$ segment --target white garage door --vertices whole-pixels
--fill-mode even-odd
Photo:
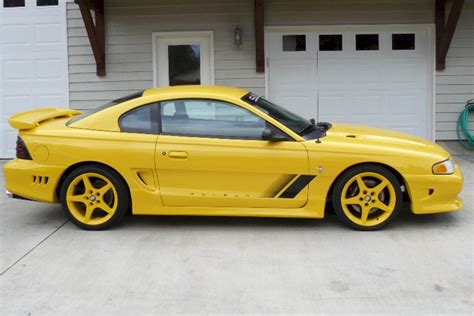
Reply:
[[[388,128],[431,139],[432,135],[432,62],[430,38],[430,29],[426,27],[388,26],[334,27],[334,29],[309,30],[287,32],[275,31],[269,32],[268,41],[268,95],[273,101],[282,104],[306,117],[313,117],[320,121],[340,122]]]
[[[0,55],[0,158],[9,158],[15,155],[15,145],[17,132],[8,125],[8,117],[13,114],[31,109],[47,107],[68,107],[68,77],[66,23],[65,1],[45,0],[5,0],[0,2],[0,32],[1,36]]]

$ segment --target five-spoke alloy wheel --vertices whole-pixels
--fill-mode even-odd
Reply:
[[[376,230],[381,228],[393,221],[400,211],[402,199],[402,193],[398,179],[388,170],[378,165],[361,165],[348,170],[338,180],[333,191],[333,203],[335,211],[340,220],[355,229],[360,230]]]
[[[104,229],[120,221],[127,210],[129,199],[128,191],[120,176],[110,169],[99,166],[85,166],[77,169],[70,173],[65,179],[61,188],[60,200],[64,210],[71,221],[83,229],[94,230],[99,230]]]

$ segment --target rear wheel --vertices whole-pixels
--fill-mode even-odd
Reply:
[[[99,166],[84,166],[75,170],[68,175],[62,185],[60,196],[61,203],[66,214],[72,222],[83,229],[92,230],[100,230],[105,229],[121,221],[126,212],[129,201],[129,196],[126,185],[117,173],[107,168]]]
[[[388,170],[380,166],[374,165],[362,165],[349,170],[343,174],[336,184],[333,193],[333,203],[335,211],[339,219],[344,223],[357,230],[377,230],[383,228],[395,219],[398,215],[400,211],[402,199],[402,193],[398,179]]]

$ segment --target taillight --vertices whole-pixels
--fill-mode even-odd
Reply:
[[[24,142],[21,138],[22,137],[18,136],[16,144],[16,157],[20,159],[32,160],[32,158]]]

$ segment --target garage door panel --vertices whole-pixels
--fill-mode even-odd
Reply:
[[[44,23],[39,24],[35,24],[35,44],[43,44],[41,45],[50,44],[56,44],[61,42],[61,29],[59,24],[55,23]]]
[[[29,76],[29,69],[30,69],[28,60],[8,60],[3,62],[3,79],[7,85],[9,81],[28,80]]]
[[[391,33],[379,35],[380,51],[358,51],[346,52],[345,56],[332,57],[327,54],[318,54],[319,80],[318,88],[319,120],[349,123],[392,129],[421,136],[428,137],[427,125],[427,97],[428,93],[427,64],[426,60],[418,57],[418,53],[413,52],[396,54],[391,54]],[[340,102],[335,102],[334,97],[327,98],[329,94],[344,94],[344,106]],[[353,33],[353,35],[364,33],[370,34],[370,31]]]
[[[36,1],[27,1],[27,7],[4,10],[0,7],[0,32],[1,36],[0,59],[0,104],[1,112],[0,131],[0,158],[13,157],[17,131],[12,129],[8,124],[8,117],[14,114],[35,108],[52,107],[68,107],[68,73],[66,23],[66,14],[65,1],[59,1],[59,6],[52,6],[36,7]]]
[[[63,79],[64,73],[63,64],[60,59],[35,59],[35,68],[36,70],[35,75],[35,79],[42,80],[46,79],[49,81],[53,79],[59,80]]]
[[[7,46],[12,45],[22,45],[22,47],[30,46],[29,37],[29,30],[28,24],[16,24],[14,25],[7,25],[3,26],[2,44]]]
[[[389,78],[391,82],[404,83],[408,82],[413,84],[420,85],[426,85],[426,66],[419,61],[406,61],[404,64],[402,61],[397,63],[393,63],[393,62],[389,64]]]
[[[306,71],[305,82],[298,88],[289,83],[298,73],[282,66],[290,63],[302,55],[277,52],[281,47],[281,33],[271,34],[269,40],[280,41],[279,43],[270,43],[269,56],[272,63],[273,57],[278,58],[281,68],[279,72],[278,64],[270,65],[269,82],[269,96],[277,102],[289,102],[298,98],[303,101],[305,94],[308,98],[307,103],[301,102],[306,106],[317,104],[318,120],[359,124],[392,129],[424,137],[430,138],[429,124],[431,108],[428,104],[431,100],[430,92],[432,84],[431,57],[429,39],[431,35],[428,30],[415,26],[379,26],[371,26],[335,27],[333,32],[329,27],[324,27],[324,32],[313,31],[297,32],[293,29],[293,33],[305,33],[308,40],[306,56],[310,56],[318,65],[314,76]],[[340,34],[342,38],[342,47],[338,44],[328,46],[328,38],[325,39],[323,51],[319,51],[321,34]],[[378,49],[373,44],[375,36],[371,38],[371,43],[357,46],[357,34],[378,34]],[[293,107],[292,110],[309,117],[309,111],[302,107]],[[334,36],[331,43],[337,43]],[[312,102],[314,94],[316,102]],[[315,38],[315,43],[311,42]]]
[[[316,64],[315,60],[301,59],[282,60],[278,59],[273,59],[269,61],[269,74],[271,79],[270,88],[270,94],[275,102],[283,105],[291,110],[307,117],[317,117],[317,100],[316,91],[311,85],[316,75]]]
[[[30,110],[33,102],[32,98],[29,91],[24,91],[24,94],[10,95],[5,95],[3,98],[3,103],[4,105],[2,113],[4,123],[7,122],[9,116],[25,111]]]
[[[391,114],[396,115],[405,115],[409,114],[412,115],[416,115],[418,111],[417,110],[420,106],[421,99],[415,94],[411,95],[394,95],[390,96],[390,107],[389,109]]]

